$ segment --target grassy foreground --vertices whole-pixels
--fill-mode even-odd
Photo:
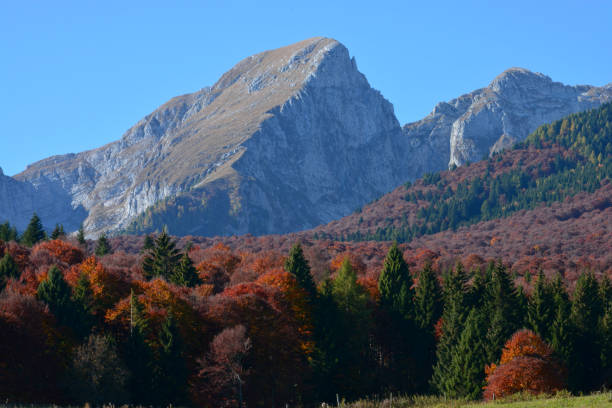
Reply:
[[[439,397],[410,397],[387,399],[379,401],[369,400],[363,400],[348,404],[340,404],[341,407],[350,408],[402,408],[406,407],[423,408],[539,408],[581,408],[585,407],[594,408],[612,408],[612,392],[606,392],[577,397],[570,394],[562,392],[554,396],[544,396],[536,397],[529,395],[516,395],[506,399],[490,402],[482,402],[451,400],[445,400]]]

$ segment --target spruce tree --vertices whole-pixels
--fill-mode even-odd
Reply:
[[[57,223],[54,229],[51,234],[50,238],[53,240],[57,239],[61,237],[65,236],[63,225]]]
[[[492,362],[497,362],[501,355],[502,348],[511,335],[522,326],[522,318],[521,309],[518,299],[518,293],[514,284],[500,260],[495,267],[493,273],[491,285],[490,304],[488,308],[490,319],[489,329],[487,333],[486,350],[487,361]]]
[[[452,356],[451,363],[449,369],[449,377],[446,385],[447,389],[445,395],[452,398],[458,398],[477,399],[480,395],[485,382],[485,375],[484,368],[487,363],[485,348],[485,336],[487,328],[485,317],[479,310],[473,308],[466,319],[465,326],[462,332],[458,343]]]
[[[7,251],[0,261],[0,291],[2,291],[6,285],[7,281],[12,278],[19,278],[20,275],[19,270],[17,265],[10,254]]]
[[[570,321],[571,305],[560,275],[557,275],[550,286],[550,291],[554,302],[553,317],[551,328],[551,346],[559,358],[563,361],[566,366],[569,366],[574,347],[574,331]]]
[[[601,362],[603,377],[608,382],[612,380],[612,303],[609,303],[601,320],[600,329],[601,358]]]
[[[81,224],[77,234],[77,240],[80,245],[84,245],[86,244],[86,240],[85,238],[83,225]]]
[[[609,278],[605,273],[599,284],[599,291],[601,304],[603,311],[607,309],[608,305],[612,304],[612,283]]]
[[[96,244],[95,253],[97,256],[101,257],[107,254],[111,254],[111,248],[110,244],[108,240],[104,234],[103,234],[99,236],[99,237]]]
[[[401,252],[395,242],[389,250],[386,256],[381,274],[378,283],[380,295],[380,303],[382,308],[390,312],[397,313],[409,320],[413,315],[413,292],[411,288],[413,282],[406,263]]]
[[[576,335],[574,352],[570,370],[570,384],[575,390],[590,391],[594,389],[598,383],[601,370],[600,349],[597,339],[599,334],[598,329],[599,320],[603,314],[597,281],[592,272],[581,274],[577,282],[573,297],[570,319]]]
[[[148,234],[147,234],[144,239],[143,245],[142,252],[144,252],[148,250],[153,249],[155,245],[155,242],[152,237]]]
[[[70,287],[64,278],[62,273],[56,266],[52,266],[48,271],[47,278],[40,283],[37,290],[37,298],[46,303],[51,311],[55,316],[59,324],[71,327],[74,325],[76,316],[75,311],[75,306],[72,300]]]
[[[431,384],[440,394],[449,395],[453,393],[453,386],[452,373],[448,370],[451,366],[453,358],[463,330],[467,312],[466,309],[467,300],[466,291],[467,277],[461,264],[457,264],[454,270],[446,274],[444,281],[443,291],[444,297],[444,305],[442,317],[442,334],[439,340],[436,351],[436,365],[434,366]]]
[[[21,243],[27,246],[31,247],[46,238],[46,234],[43,228],[40,218],[34,213],[28,225],[21,238]]]
[[[181,254],[176,247],[176,243],[173,241],[164,229],[160,235],[156,238],[154,248],[149,251],[143,260],[142,266],[144,275],[148,279],[152,279],[158,276],[170,281],[174,273],[180,262]]]
[[[188,378],[188,372],[185,362],[184,347],[180,335],[178,327],[172,313],[168,312],[167,316],[163,323],[157,336],[158,350],[157,356],[153,371],[153,389],[155,393],[155,398],[156,404],[167,406],[186,402]]]
[[[316,295],[316,286],[312,277],[309,264],[305,257],[300,243],[295,243],[291,249],[284,265],[286,271],[290,273],[296,278],[298,285],[308,293],[311,299]]]
[[[419,327],[433,333],[434,326],[442,315],[442,295],[440,286],[430,263],[427,263],[419,275],[418,280],[418,285],[416,288],[414,298],[414,313],[415,321]]]
[[[195,268],[191,259],[186,251],[181,258],[179,264],[175,269],[170,279],[172,283],[182,286],[193,287],[200,283],[200,279]]]
[[[82,272],[75,286],[72,291],[72,300],[74,303],[76,310],[77,323],[79,323],[76,331],[79,335],[84,336],[88,335],[94,323],[94,319],[93,315],[94,311],[94,296],[90,281],[87,274],[83,273]]]
[[[17,241],[17,231],[15,227],[11,227],[9,222],[5,222],[5,223],[0,225],[0,240],[5,241]]]
[[[543,339],[549,343],[551,340],[551,325],[555,316],[555,307],[553,295],[551,287],[546,280],[542,271],[540,271],[535,283],[533,292],[529,300],[528,307],[527,321],[530,328]]]
[[[132,290],[130,297],[130,333],[125,356],[126,363],[131,373],[129,387],[132,398],[132,403],[136,404],[151,405],[156,404],[151,372],[154,368],[152,351],[147,341],[150,329],[147,317],[145,313],[144,307]]]

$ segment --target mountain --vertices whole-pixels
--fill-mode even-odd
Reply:
[[[22,231],[33,211],[37,211],[47,227],[62,222],[67,230],[75,231],[82,222],[89,238],[104,233],[144,233],[167,227],[175,235],[212,235],[282,233],[307,229],[338,219],[409,180],[414,180],[423,174],[474,161],[526,137],[536,127],[571,113],[588,109],[612,99],[612,87],[565,86],[545,76],[522,69],[510,69],[499,76],[489,86],[439,105],[423,120],[400,127],[390,103],[371,87],[344,46],[332,39],[319,37],[252,56],[238,63],[212,86],[197,92],[173,98],[129,129],[120,140],[91,151],[52,157],[33,164],[13,178],[0,178],[0,221],[8,220]]]
[[[417,122],[406,124],[402,130],[408,140],[410,163],[410,173],[413,179],[427,172],[439,171],[451,167],[477,161],[523,140],[540,125],[552,122],[573,113],[590,109],[612,100],[612,83],[602,87],[597,87],[585,85],[569,86],[553,81],[547,76],[521,68],[511,68],[498,76],[486,87],[461,96],[450,101],[439,103],[428,116]]]
[[[127,229],[131,231],[150,231],[167,225],[174,234],[215,234],[284,232],[312,227],[349,213],[362,204],[392,189],[408,177],[402,166],[404,159],[400,126],[394,115],[392,105],[371,87],[344,46],[332,39],[314,38],[293,45],[246,58],[222,76],[214,86],[173,99],[137,123],[118,141],[92,151],[50,158],[32,165],[14,178],[37,187],[49,185],[71,198],[72,208],[84,207],[88,215],[67,209],[49,220],[69,218],[71,228],[83,221],[88,236]],[[41,202],[55,200],[55,195],[40,191],[36,198]]]

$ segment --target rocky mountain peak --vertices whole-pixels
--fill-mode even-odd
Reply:
[[[489,84],[488,88],[497,92],[502,92],[508,89],[525,88],[538,88],[546,86],[550,86],[553,82],[551,78],[541,73],[535,73],[527,69],[518,67],[514,67],[504,71],[499,75]]]

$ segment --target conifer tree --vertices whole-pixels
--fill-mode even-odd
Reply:
[[[65,325],[69,327],[73,327],[75,320],[75,307],[71,297],[71,291],[70,287],[64,278],[62,273],[56,266],[52,266],[48,271],[47,278],[40,283],[37,290],[37,298],[46,303],[51,311],[57,319],[60,325]]]
[[[541,270],[536,280],[531,298],[529,299],[527,321],[530,328],[543,339],[549,343],[551,340],[551,324],[554,320],[555,312],[553,294],[550,286],[547,282]]]
[[[609,382],[612,378],[612,303],[609,303],[601,320],[600,338],[601,350],[601,357],[602,373],[604,374],[604,378]]]
[[[81,324],[76,328],[79,335],[84,336],[88,335],[94,323],[93,315],[94,301],[94,296],[90,281],[87,274],[82,273],[72,291],[72,301],[75,303],[77,322]]]
[[[130,334],[125,355],[126,357],[126,363],[131,373],[129,387],[133,402],[149,405],[156,404],[151,372],[154,368],[152,351],[147,341],[149,334],[149,325],[148,320],[145,314],[144,307],[132,290],[130,297]]]
[[[413,315],[413,292],[411,289],[413,283],[406,263],[401,252],[395,242],[389,250],[385,259],[382,271],[378,281],[380,296],[380,303],[382,308],[390,312],[397,313],[409,320]]]
[[[487,361],[492,362],[497,362],[500,356],[504,345],[511,335],[522,326],[522,318],[517,290],[506,269],[500,261],[495,267],[493,273],[491,287],[490,304],[488,311],[490,314],[490,322],[487,334],[486,349]]]
[[[305,257],[300,243],[295,243],[291,249],[288,257],[285,262],[285,270],[295,276],[299,286],[305,290],[312,299],[316,294],[316,286],[312,277],[309,264]]]
[[[5,241],[17,241],[17,231],[15,227],[11,227],[9,222],[5,222],[5,223],[0,225],[0,240]]]
[[[596,387],[601,371],[600,349],[598,339],[598,325],[602,314],[602,307],[599,295],[599,290],[597,281],[592,273],[588,272],[581,275],[578,279],[573,297],[570,319],[575,332],[575,347],[570,372],[570,385],[576,390],[590,391]]]
[[[156,404],[164,406],[185,403],[186,399],[186,388],[188,381],[188,373],[185,363],[184,348],[180,336],[179,330],[172,313],[168,312],[167,316],[160,329],[157,340],[158,344],[158,353],[153,372],[153,380]]]
[[[491,304],[490,296],[492,293],[491,287],[492,281],[492,275],[493,267],[488,267],[485,272],[478,268],[473,274],[473,280],[468,292],[467,302],[470,307],[477,308],[487,315],[488,313],[488,309]]]
[[[416,287],[414,299],[414,313],[415,321],[419,327],[433,333],[434,326],[441,316],[442,312],[442,294],[438,280],[434,273],[430,263],[427,263],[419,275],[418,280],[418,286]]]
[[[103,234],[99,236],[96,246],[95,250],[95,254],[100,257],[111,253],[111,248],[110,244],[108,240],[104,234]]]
[[[449,369],[463,330],[467,312],[466,309],[467,298],[466,289],[467,277],[461,264],[457,264],[454,270],[446,274],[444,281],[443,291],[444,297],[444,305],[442,317],[442,334],[439,340],[436,351],[436,364],[433,369],[432,386],[440,393],[444,395],[449,395],[453,393],[452,375]]]
[[[599,284],[599,289],[600,299],[602,307],[602,310],[607,310],[608,305],[612,304],[612,283],[609,278],[605,273]]]
[[[159,276],[169,281],[180,263],[181,255],[179,251],[176,247],[176,243],[170,238],[165,229],[161,233],[156,239],[154,248],[150,250],[143,260],[142,266],[144,275],[148,280]]]
[[[571,305],[560,275],[557,275],[550,286],[550,291],[554,302],[553,317],[551,328],[551,346],[559,358],[563,361],[566,366],[569,366],[571,357],[573,353],[574,343],[574,331],[570,321]]]
[[[185,252],[181,258],[179,263],[171,276],[171,282],[178,285],[182,286],[193,287],[200,283],[200,279],[194,266],[192,261],[187,252]]]
[[[86,240],[85,238],[83,225],[81,224],[77,234],[77,240],[80,245],[84,245],[86,244]]]
[[[21,238],[21,242],[25,245],[30,247],[39,242],[46,239],[46,234],[43,228],[40,218],[34,213],[28,225]]]
[[[18,267],[11,255],[7,251],[0,261],[0,291],[3,290],[8,280],[12,278],[18,278],[20,275]]]
[[[487,363],[485,349],[485,336],[487,327],[484,315],[477,309],[473,308],[466,319],[465,326],[462,332],[458,343],[453,354],[449,370],[449,377],[446,384],[447,390],[445,395],[452,398],[460,398],[477,399],[481,395],[482,389],[485,383],[485,375],[484,368]]]
[[[153,249],[155,245],[155,242],[152,237],[148,234],[147,234],[144,239],[143,245],[142,252],[144,252],[148,250]]]
[[[54,229],[51,234],[50,238],[54,240],[59,238],[65,236],[63,225],[57,223]]]

